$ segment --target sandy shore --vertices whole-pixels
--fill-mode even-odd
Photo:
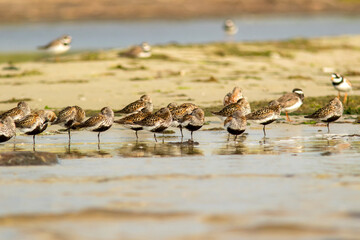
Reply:
[[[306,96],[316,96],[337,95],[330,82],[330,73],[338,72],[348,77],[353,84],[353,91],[350,95],[358,95],[360,86],[360,36],[341,36],[343,37],[324,38],[308,40],[298,39],[282,42],[238,43],[222,43],[180,46],[176,45],[153,46],[153,57],[149,59],[131,59],[118,56],[119,50],[111,50],[103,52],[83,53],[74,53],[61,57],[59,62],[48,61],[44,59],[31,62],[15,63],[19,70],[4,70],[8,64],[0,63],[0,70],[1,98],[0,111],[13,107],[16,103],[5,103],[13,98],[20,99],[29,99],[30,107],[40,109],[46,106],[57,109],[70,105],[76,104],[87,109],[99,109],[106,105],[119,110],[128,103],[139,98],[142,94],[146,93],[150,95],[156,108],[166,105],[170,102],[185,102],[190,101],[204,107],[220,105],[225,94],[235,86],[242,86],[244,94],[250,101],[269,100],[279,97],[282,93],[291,91],[295,87],[302,88]]]

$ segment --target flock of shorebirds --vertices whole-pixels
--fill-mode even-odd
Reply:
[[[25,102],[19,102],[16,107],[5,112],[0,115],[0,142],[4,142],[16,136],[16,128],[28,135],[33,135],[33,144],[35,148],[35,136],[45,131],[50,124],[63,126],[68,132],[69,145],[71,141],[71,130],[84,128],[94,132],[98,132],[98,141],[100,145],[100,133],[110,129],[114,122],[135,131],[136,138],[138,139],[138,131],[143,130],[152,131],[156,142],[156,133],[162,133],[169,127],[179,127],[183,139],[183,127],[191,132],[191,141],[193,141],[193,132],[198,130],[205,124],[204,111],[193,103],[184,103],[180,105],[173,103],[154,112],[151,98],[147,95],[143,95],[140,99],[129,104],[115,113],[124,114],[122,118],[114,121],[114,111],[108,107],[101,109],[100,113],[85,120],[85,112],[80,106],[69,106],[63,109],[57,115],[51,110],[42,110],[31,112],[29,105]],[[229,134],[235,136],[234,140],[246,130],[248,120],[256,122],[263,125],[264,138],[266,134],[265,127],[279,118],[281,112],[285,112],[287,121],[291,121],[288,114],[300,108],[303,103],[304,97],[303,91],[297,88],[275,100],[271,101],[266,107],[255,111],[251,111],[250,105],[242,93],[241,88],[236,87],[224,97],[224,108],[217,112],[211,112],[220,118]],[[339,93],[338,97],[334,98],[325,106],[305,118],[317,119],[327,123],[328,132],[330,132],[329,123],[335,121],[343,115],[343,105],[340,100],[340,92],[345,92],[344,103],[346,102],[348,92],[352,89],[351,84],[348,80],[339,74],[333,73],[331,76],[332,84]],[[54,54],[60,54],[69,50],[72,39],[70,35],[65,35],[44,46],[38,47]],[[139,46],[135,46],[122,54],[126,56],[144,58],[151,56],[151,46],[145,42]],[[233,35],[239,30],[232,20],[226,20],[223,27],[226,34]]]
[[[124,115],[121,119],[114,120],[114,111],[109,107],[105,107],[101,109],[100,113],[85,120],[85,112],[80,106],[69,106],[63,109],[56,115],[53,111],[47,110],[40,110],[31,112],[29,105],[25,102],[19,102],[16,107],[5,112],[0,115],[0,142],[4,142],[16,136],[16,128],[28,135],[33,135],[33,145],[35,150],[35,136],[45,131],[50,124],[54,125],[59,124],[68,131],[69,145],[71,141],[71,130],[84,128],[94,132],[98,132],[98,144],[100,144],[100,133],[110,129],[115,122],[135,131],[136,139],[138,139],[137,131],[146,130],[154,133],[154,138],[157,142],[156,133],[163,133],[168,127],[175,127],[180,129],[182,139],[183,137],[182,129],[188,129],[191,133],[191,137],[190,142],[193,142],[193,132],[198,130],[205,124],[205,115],[204,111],[193,103],[184,103],[180,105],[173,103],[154,112],[151,98],[147,95],[142,95],[140,99],[129,104],[120,110],[115,112]],[[264,138],[266,135],[265,126],[277,120],[280,116],[281,112],[285,112],[287,121],[291,121],[288,114],[295,111],[300,108],[303,103],[304,98],[304,94],[302,90],[298,88],[293,89],[293,91],[282,96],[276,100],[269,102],[268,106],[252,112],[249,103],[243,95],[241,88],[235,87],[232,92],[225,95],[223,102],[224,107],[220,111],[212,113],[223,121],[224,127],[229,134],[228,141],[231,134],[235,136],[234,141],[240,135],[245,132],[248,120],[258,123],[263,125]],[[349,81],[341,75],[334,73],[331,78],[334,87],[339,91],[339,95],[333,99],[325,106],[310,115],[304,117],[307,118],[317,119],[327,123],[328,132],[330,132],[329,123],[335,121],[341,117],[343,113],[343,103],[339,100],[341,92],[345,92],[344,104],[346,100],[347,92],[351,90],[351,85]]]

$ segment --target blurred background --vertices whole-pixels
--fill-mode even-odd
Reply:
[[[199,43],[219,41],[225,40],[222,25],[225,19],[229,18],[233,19],[239,30],[232,40],[237,41],[268,40],[278,40],[297,37],[313,37],[331,35],[360,34],[360,0],[215,0],[135,0],[131,1],[119,0],[105,0],[99,1],[75,0],[0,0],[0,52],[11,52],[35,51],[37,46],[45,44],[49,41],[64,34],[69,34],[73,37],[72,50],[119,48],[127,47],[145,41],[154,44],[165,44],[170,42],[183,43]]]

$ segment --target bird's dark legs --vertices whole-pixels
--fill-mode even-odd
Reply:
[[[193,131],[191,131],[191,141],[193,141]]]
[[[229,143],[230,137],[230,133],[228,133],[228,137],[227,140]]]
[[[266,125],[264,125],[263,128],[264,137],[266,137],[266,133],[265,129]]]
[[[328,133],[330,133],[329,125],[330,123],[329,122],[327,123]]]
[[[163,138],[162,143],[164,143],[164,137],[165,139],[164,133],[163,131]]]
[[[236,134],[234,140],[236,143],[237,136]]]
[[[71,138],[71,131],[70,133],[71,129],[69,127],[68,130],[68,134],[69,144],[70,146]]]
[[[156,143],[157,141],[156,134],[154,132],[154,137]]]
[[[138,137],[137,130],[135,131],[136,139],[138,139]]]
[[[182,126],[180,124],[179,129],[180,127],[181,136],[183,139],[183,135]]]
[[[33,151],[35,151],[35,136],[37,135],[33,135]]]
[[[102,132],[99,132],[98,135],[98,148],[100,151],[100,133]]]

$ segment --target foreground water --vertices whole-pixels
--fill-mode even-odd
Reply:
[[[252,124],[238,143],[226,142],[227,134],[223,131],[199,131],[194,134],[197,145],[179,144],[179,133],[166,135],[165,143],[155,143],[151,134],[140,133],[140,141],[136,143],[133,132],[116,126],[102,135],[102,142],[98,150],[96,134],[87,132],[75,132],[72,138],[73,142],[69,150],[66,134],[46,135],[37,138],[37,151],[48,151],[57,153],[61,163],[52,166],[12,167],[0,167],[0,239],[234,239],[254,237],[258,239],[314,239],[356,239],[360,234],[360,166],[359,161],[360,141],[358,125],[347,123],[331,124],[331,134],[327,134],[325,126],[278,124],[268,126],[268,138],[262,139],[262,127]],[[17,136],[16,151],[32,150],[31,137]],[[13,142],[0,145],[0,152],[13,150]],[[207,128],[218,127],[219,123],[214,120]]]
[[[332,16],[288,16],[276,17],[272,16],[235,18],[234,20],[239,28],[239,33],[232,38],[226,38],[222,30],[222,26],[224,19],[195,19],[179,21],[162,21],[158,20],[144,21],[115,21],[81,22],[36,23],[17,25],[0,25],[0,52],[29,51],[35,51],[37,46],[45,44],[49,41],[64,34],[69,34],[73,37],[72,50],[91,49],[123,48],[146,41],[152,44],[165,44],[171,42],[175,42],[183,44],[192,43],[202,43],[227,40],[242,41],[250,41],[279,40],[300,37],[310,38],[310,37],[333,36],[348,34],[360,34],[360,17]]]

